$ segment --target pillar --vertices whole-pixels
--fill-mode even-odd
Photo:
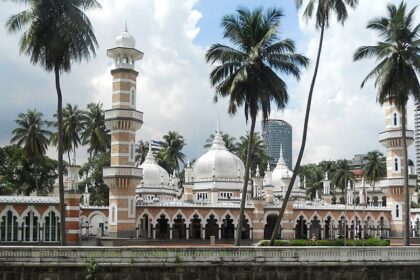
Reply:
[[[65,201],[65,220],[66,240],[67,245],[78,245],[80,242],[80,202],[81,194],[66,191],[64,199]]]

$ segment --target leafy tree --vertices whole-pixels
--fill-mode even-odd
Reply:
[[[253,137],[250,137],[249,131],[245,136],[241,136],[239,140],[236,144],[238,157],[243,161],[246,161],[247,151],[248,147],[251,146],[251,150],[250,163],[249,165],[251,170],[251,176],[255,176],[255,171],[258,165],[262,170],[267,164],[268,159],[267,150],[263,140],[258,132],[254,133]],[[252,143],[249,145],[250,138],[252,138]]]
[[[184,138],[178,132],[174,131],[170,131],[165,135],[163,136],[162,149],[157,156],[158,163],[162,163],[162,167],[169,168],[169,173],[171,173],[175,170],[179,175],[179,162],[184,163],[186,157],[184,153],[182,153],[182,149],[186,144]]]
[[[245,8],[237,9],[237,13],[224,16],[221,23],[224,37],[232,45],[213,44],[206,53],[207,62],[215,65],[210,74],[210,81],[215,90],[214,102],[217,102],[219,97],[225,97],[229,98],[228,114],[235,115],[239,107],[244,106],[244,110],[246,122],[251,118],[250,139],[245,164],[245,172],[238,226],[235,241],[235,245],[239,247],[244,219],[244,211],[251,159],[251,146],[257,115],[261,111],[263,121],[267,120],[271,111],[272,104],[279,110],[284,109],[288,101],[287,85],[276,73],[290,74],[299,79],[300,75],[300,67],[307,67],[308,59],[301,55],[295,53],[295,44],[291,39],[279,40],[279,34],[280,20],[283,15],[282,10],[275,8],[268,9],[265,13],[261,7],[251,11]]]
[[[63,110],[63,150],[67,152],[68,158],[68,163],[71,164],[70,152],[73,152],[74,159],[76,156],[76,150],[81,143],[81,135],[84,128],[83,124],[84,118],[84,112],[79,109],[77,105],[72,106],[71,104],[67,103],[65,108]],[[57,131],[52,134],[51,139],[52,144],[56,146],[58,145],[58,133]],[[59,125],[55,122],[54,126],[56,127]]]
[[[220,134],[221,133],[223,140],[225,143],[226,148],[231,152],[235,154],[237,150],[236,141],[235,137],[230,136],[228,133],[223,133],[221,130]],[[212,143],[214,140],[215,134],[212,134],[207,138],[206,143],[204,146],[205,149],[209,149],[212,145]]]
[[[358,0],[309,0],[308,4],[305,9],[303,15],[306,20],[309,20],[315,14],[315,25],[317,29],[320,29],[320,38],[314,72],[309,91],[305,116],[303,130],[302,140],[300,149],[289,185],[278,218],[270,240],[270,246],[274,245],[275,238],[280,228],[280,224],[288,201],[296,179],[296,177],[299,173],[300,166],[303,155],[305,149],[309,119],[311,105],[313,92],[317,76],[321,53],[325,29],[329,27],[329,22],[330,18],[334,13],[339,23],[343,24],[348,17],[347,6],[354,8],[358,5]],[[303,0],[295,0],[296,6],[299,10],[303,4]]]
[[[98,153],[91,157],[89,157],[88,161],[80,168],[79,175],[81,176],[85,175],[85,179],[79,184],[79,191],[82,193],[87,183],[88,189],[91,194],[90,198],[90,202],[92,205],[103,206],[108,205],[109,187],[104,183],[103,176],[103,169],[110,166],[110,155],[107,151],[102,153]]]
[[[410,202],[408,184],[408,164],[406,134],[406,106],[408,101],[411,96],[418,102],[420,101],[420,85],[418,80],[418,76],[420,72],[420,56],[419,35],[420,25],[413,26],[415,18],[415,8],[407,12],[406,2],[402,1],[398,7],[393,4],[388,4],[388,17],[383,17],[375,18],[369,21],[367,28],[378,32],[381,41],[373,46],[363,46],[358,48],[354,55],[354,60],[359,60],[367,58],[375,57],[379,63],[375,67],[366,77],[362,82],[361,87],[369,80],[375,78],[375,86],[378,90],[377,95],[377,99],[380,104],[391,103],[398,107],[401,112],[403,157],[402,166],[402,170],[404,170],[404,182],[405,202],[404,217],[405,227],[404,244],[409,246],[410,226]]]
[[[22,147],[23,151],[22,157],[25,159],[30,160],[34,162],[41,159],[46,153],[48,147],[49,139],[51,132],[45,129],[47,122],[43,118],[43,114],[35,110],[28,110],[27,113],[20,113],[18,119],[14,121],[19,126],[12,131],[13,136],[11,140],[12,143],[16,143],[18,146]]]
[[[366,177],[370,182],[373,187],[373,193],[375,188],[375,184],[377,180],[386,176],[386,160],[382,153],[376,150],[373,151],[370,151],[364,159],[367,161],[363,168]]]
[[[10,17],[7,22],[6,26],[9,32],[17,32],[24,29],[20,42],[20,52],[30,56],[30,61],[34,64],[40,64],[47,72],[54,71],[57,96],[58,150],[58,166],[60,198],[60,210],[61,220],[64,220],[64,200],[63,161],[63,136],[62,95],[60,83],[60,74],[63,72],[70,72],[73,61],[79,62],[83,59],[88,60],[91,56],[95,54],[95,49],[98,45],[88,17],[84,12],[95,7],[100,7],[99,3],[95,0],[77,0],[21,1],[11,0],[29,6],[29,8]],[[61,244],[65,246],[65,222],[60,223]]]
[[[105,113],[103,109],[101,103],[91,103],[87,105],[87,110],[83,119],[83,124],[84,130],[82,134],[82,141],[83,145],[88,145],[88,151],[90,156],[94,156],[101,152],[106,152],[110,147],[110,135],[107,134],[107,130],[105,124]]]
[[[335,166],[335,170],[333,174],[332,173],[332,178],[331,182],[332,184],[335,188],[339,188],[341,189],[341,193],[344,194],[347,186],[347,182],[352,179],[354,178],[354,174],[352,172],[349,161],[345,159],[341,159],[343,160],[338,160]]]

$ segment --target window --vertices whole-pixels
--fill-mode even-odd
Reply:
[[[393,116],[393,125],[396,126],[398,125],[398,117],[397,113],[394,113]]]
[[[23,226],[22,235],[22,239],[23,241],[34,242],[38,241],[39,224],[38,217],[35,216],[33,211],[30,211],[23,219],[22,228]]]
[[[399,171],[399,162],[398,158],[394,158],[394,171],[397,172]]]
[[[10,209],[0,220],[0,241],[9,241],[9,242],[18,240],[18,228],[17,215],[16,217]]]
[[[399,215],[399,205],[396,205],[396,216],[398,219]]]
[[[135,89],[133,86],[130,91],[130,101],[131,105],[135,107]]]
[[[49,242],[55,242],[60,240],[60,224],[58,216],[52,211],[50,211],[48,215],[45,217],[44,230],[44,241]]]
[[[129,152],[130,160],[133,161],[134,159],[134,144],[132,143],[131,142],[129,148]]]

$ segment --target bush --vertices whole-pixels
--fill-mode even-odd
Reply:
[[[372,238],[362,240],[352,240],[352,239],[344,241],[344,239],[326,240],[316,240],[315,242],[310,240],[297,239],[293,240],[275,240],[274,246],[390,246],[390,240],[384,240]],[[269,240],[262,240],[257,246],[269,246]]]

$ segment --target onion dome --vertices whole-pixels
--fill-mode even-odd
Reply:
[[[158,165],[155,159],[151,149],[151,145],[149,142],[149,149],[146,157],[144,162],[138,167],[143,169],[143,175],[142,186],[147,188],[151,187],[155,187],[159,188],[163,185],[167,186],[169,183],[169,174],[165,169]]]
[[[274,187],[278,187],[282,186],[284,178],[285,179],[289,179],[292,175],[292,173],[288,168],[284,159],[282,146],[281,145],[280,155],[279,159],[275,168],[272,173],[272,184]]]
[[[135,48],[136,42],[133,36],[129,33],[128,32],[127,25],[126,23],[124,30],[120,35],[116,37],[116,43],[117,47],[130,48]]]
[[[193,169],[194,169],[194,182],[207,181],[222,181],[226,180],[229,181],[232,179],[238,180],[238,178],[242,179],[245,173],[245,168],[243,162],[226,148],[225,143],[218,129],[217,130],[211,148],[195,162]]]

